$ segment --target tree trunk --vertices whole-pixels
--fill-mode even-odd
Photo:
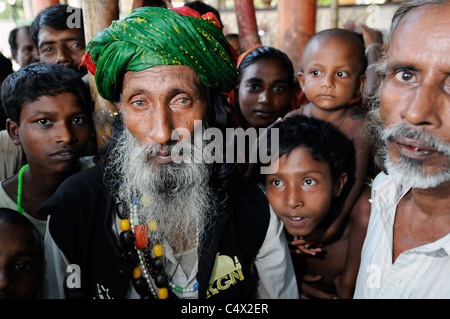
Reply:
[[[294,70],[298,71],[301,64],[301,58],[303,49],[306,43],[315,33],[316,16],[317,0],[304,0],[300,1],[296,0],[284,0],[278,2],[278,40],[277,47],[289,56],[294,66]]]
[[[119,0],[83,0],[82,4],[83,10],[84,25],[86,44],[94,37],[94,35],[98,32],[110,26],[112,21],[119,19]],[[95,104],[95,110],[93,116],[97,138],[97,143],[98,147],[104,146],[103,135],[109,136],[111,135],[110,124],[114,118],[114,115],[117,114],[117,110],[116,106],[102,98],[98,93],[94,77],[92,74],[89,74],[89,84],[92,98]]]
[[[252,48],[257,45],[261,45],[261,41],[258,33],[258,29],[253,1],[254,0],[235,0],[235,9],[237,20],[241,45],[241,48],[245,51]]]

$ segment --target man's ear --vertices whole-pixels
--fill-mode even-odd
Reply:
[[[119,112],[120,112],[122,104],[121,102],[114,102],[114,104],[117,108]]]
[[[334,191],[334,196],[337,197],[341,194],[348,179],[348,174],[346,173],[342,173],[342,174],[337,180],[335,184]]]
[[[305,80],[305,76],[303,72],[301,71],[300,70],[297,74],[297,78],[300,86],[302,90],[303,92],[304,90]]]
[[[8,133],[8,134],[15,145],[19,145],[21,144],[20,139],[19,129],[19,125],[15,122],[10,119],[7,119],[6,124],[6,129]]]

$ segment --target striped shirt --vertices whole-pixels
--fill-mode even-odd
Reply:
[[[435,241],[406,251],[400,254],[392,265],[393,247],[393,229],[397,205],[400,200],[411,188],[398,185],[392,178],[381,172],[373,183],[371,200],[372,206],[370,219],[366,236],[361,255],[361,262],[355,290],[354,298],[365,298],[369,299],[376,298],[388,299],[395,298],[450,298],[450,233]]]

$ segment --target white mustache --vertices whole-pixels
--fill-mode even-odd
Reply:
[[[392,141],[393,137],[404,137],[413,139],[418,141],[434,149],[438,152],[447,157],[450,157],[450,143],[447,143],[435,137],[434,135],[423,128],[413,128],[406,124],[402,123],[403,124],[397,124],[387,127],[382,133],[381,138],[386,144]]]

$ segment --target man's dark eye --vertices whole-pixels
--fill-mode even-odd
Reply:
[[[399,81],[404,82],[409,82],[413,81],[415,77],[414,73],[408,70],[402,70],[395,74],[395,78]]]

